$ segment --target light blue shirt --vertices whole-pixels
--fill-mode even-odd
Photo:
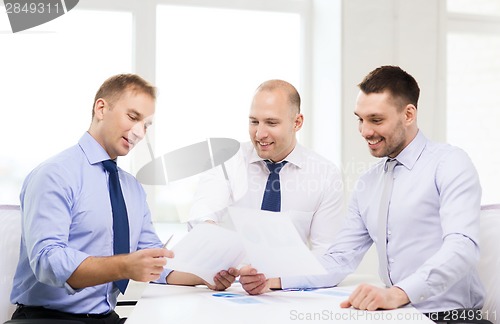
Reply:
[[[420,131],[416,137],[396,158],[399,162],[394,171],[395,178],[388,217],[387,234],[388,241],[387,250],[388,267],[391,281],[406,292],[412,305],[423,312],[441,311],[460,308],[481,308],[484,298],[484,291],[475,267],[479,259],[479,221],[481,189],[477,173],[470,159],[464,151],[450,145],[430,142]],[[322,287],[336,285],[348,274],[354,271],[373,242],[377,244],[377,233],[380,195],[379,178],[384,166],[385,159],[360,176],[353,194],[346,223],[331,247],[321,260],[330,273],[326,276],[295,278],[283,284],[298,287]]]
[[[89,256],[113,256],[113,241],[112,214],[108,186],[108,175],[101,162],[111,158],[87,131],[77,144],[43,163],[31,172],[24,182],[20,196],[22,215],[22,236],[19,262],[14,279],[10,302],[33,306],[39,306],[71,313],[84,313],[103,314],[114,310],[119,290],[113,283],[109,283],[77,290],[72,289],[66,282],[78,266]],[[119,168],[119,176],[128,214],[130,230],[130,251],[163,246],[155,233],[143,188],[134,177]],[[164,282],[168,272],[164,271],[159,281]]]

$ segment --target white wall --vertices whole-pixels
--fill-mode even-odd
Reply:
[[[310,92],[312,99],[311,103],[313,108],[305,121],[313,125],[310,137],[310,145],[312,149],[334,162],[337,166],[341,166],[341,154],[342,138],[338,135],[342,124],[341,111],[341,97],[342,79],[341,50],[340,46],[342,33],[341,0],[314,0],[311,12],[311,52],[310,56],[311,60],[310,70],[312,71]]]

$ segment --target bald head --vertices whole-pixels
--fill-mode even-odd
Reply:
[[[256,90],[256,94],[260,92],[267,91],[271,92],[278,91],[283,92],[287,96],[290,106],[293,110],[292,113],[300,114],[300,107],[301,101],[299,93],[293,85],[285,81],[277,79],[272,79],[274,80],[269,80],[262,83]]]
[[[276,162],[281,161],[288,156],[295,146],[297,141],[296,136],[296,132],[300,130],[303,124],[304,117],[300,112],[300,98],[298,92],[290,83],[280,80],[270,80],[261,84],[257,89],[254,95],[250,109],[249,116],[249,132],[250,138],[259,157]]]

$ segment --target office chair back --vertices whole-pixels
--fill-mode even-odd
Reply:
[[[19,206],[9,205],[0,205],[0,323],[3,323],[10,318],[15,308],[10,302],[10,295],[12,287],[14,273],[18,263],[19,255],[21,232],[21,216]]]
[[[481,255],[478,268],[479,274],[486,291],[486,296],[483,308],[483,318],[489,320],[493,323],[500,323],[500,277],[498,274],[500,270],[500,248],[498,239],[500,235],[500,204],[494,205],[486,205],[481,207],[480,226],[480,239]]]

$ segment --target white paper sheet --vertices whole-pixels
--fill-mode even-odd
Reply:
[[[233,207],[229,207],[229,213],[233,223],[243,242],[247,255],[246,259],[250,262],[252,266],[269,278],[286,276],[327,274],[327,272],[304,243],[301,238],[295,227],[286,213],[264,211]]]
[[[172,248],[175,255],[173,259],[168,259],[166,268],[186,272],[193,273],[214,286],[214,277],[220,270],[226,270],[231,267],[237,267],[243,259],[245,255],[244,247],[239,236],[236,232],[211,224],[199,224],[192,229],[187,235]]]

